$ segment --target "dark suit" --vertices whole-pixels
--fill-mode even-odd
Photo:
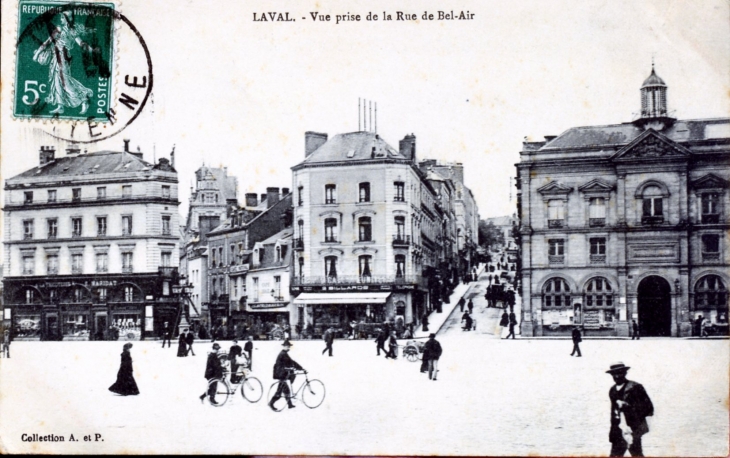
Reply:
[[[205,373],[204,377],[209,381],[216,379],[221,379],[223,376],[223,369],[217,353],[211,352],[208,356]],[[210,398],[211,402],[215,402],[215,396],[217,387],[217,383],[210,383],[207,392],[201,398],[201,399],[207,394]]]
[[[572,340],[574,344],[573,349],[571,356],[573,356],[577,351],[577,356],[580,357],[582,356],[580,351],[579,344],[582,340],[581,334],[580,330],[576,328],[577,329],[573,329],[572,334]]]
[[[632,323],[632,329],[633,331],[632,336],[632,340],[637,339],[635,340],[640,340],[640,330],[638,325],[639,324],[634,321]]]
[[[329,356],[332,356],[332,346],[334,339],[334,332],[329,330],[325,332],[324,339],[326,346],[322,353],[323,354],[328,351],[329,351]]]
[[[433,339],[429,339],[424,346],[423,360],[428,362],[429,379],[436,379],[438,370],[438,361],[442,353],[442,348],[440,344],[437,340]]]
[[[187,357],[187,353],[192,353],[193,357],[195,354],[192,348],[192,345],[194,341],[194,337],[192,332],[188,332],[185,338],[185,341],[188,347],[187,350],[186,355]]]
[[[280,381],[276,392],[270,403],[273,403],[284,395],[290,404],[291,393],[286,382],[287,378],[292,384],[297,376],[288,369],[304,370],[301,366],[289,356],[288,351],[282,350],[277,357],[274,367],[273,374],[273,378]]]
[[[248,355],[249,359],[249,369],[253,371],[252,364],[252,358],[253,344],[251,341],[247,341],[245,345],[244,346],[244,351],[246,351]]]
[[[162,344],[162,348],[166,347],[165,346],[165,342],[167,342],[168,348],[171,347],[171,333],[168,327],[167,326],[163,329],[162,334],[163,340]]]
[[[641,384],[628,380],[620,391],[615,385],[609,390],[609,396],[611,403],[611,427],[609,435],[609,440],[612,444],[610,456],[623,456],[628,448],[631,456],[643,456],[641,437],[649,431],[648,425],[646,421],[646,416],[653,416],[654,411],[653,405],[644,388]],[[621,419],[620,413],[623,412],[626,424],[631,430],[634,442],[629,446],[620,429]],[[627,403],[620,409],[617,401],[621,400]]]
[[[237,357],[242,355],[242,349],[237,343],[231,346],[228,354],[228,358],[230,362],[231,368],[231,383],[239,383],[239,377],[235,375],[238,370],[239,366],[236,359]]]

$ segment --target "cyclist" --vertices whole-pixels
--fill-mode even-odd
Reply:
[[[218,351],[221,347],[218,343],[214,343],[211,351],[208,356],[205,373],[205,378],[209,381],[222,378],[224,373],[221,363],[218,357]],[[210,383],[207,391],[198,397],[203,403],[207,395],[210,399],[210,403],[214,405],[218,404],[215,398],[217,383]]]
[[[279,380],[279,384],[276,392],[269,403],[269,407],[275,411],[274,403],[280,399],[282,394],[286,397],[288,406],[290,409],[295,407],[291,400],[291,390],[289,385],[294,382],[296,375],[293,370],[304,370],[301,366],[289,356],[288,352],[292,346],[291,342],[287,338],[282,345],[282,350],[278,356],[275,363],[273,373],[273,378]]]

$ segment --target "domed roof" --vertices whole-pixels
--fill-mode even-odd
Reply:
[[[666,86],[666,85],[662,79],[656,75],[655,71],[653,66],[652,65],[652,70],[650,76],[643,82],[642,87],[653,86]]]

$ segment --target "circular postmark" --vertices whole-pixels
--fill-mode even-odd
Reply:
[[[13,112],[15,119],[42,121],[37,127],[55,138],[78,143],[92,143],[112,137],[122,131],[140,115],[151,93],[153,82],[153,71],[150,53],[142,36],[134,25],[110,3],[59,2],[52,0],[20,0],[18,8],[18,39],[16,45],[16,70]]]

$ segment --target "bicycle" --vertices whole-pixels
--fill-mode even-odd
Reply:
[[[295,392],[291,383],[288,379],[284,381],[289,387],[292,402],[298,401],[300,392],[302,392],[301,398],[303,403],[309,408],[312,409],[319,407],[323,402],[326,394],[324,383],[317,379],[309,380],[307,371],[292,371],[293,374],[305,374],[305,380]],[[271,400],[274,396],[278,388],[280,382],[276,381],[271,386],[267,396],[267,400],[274,410],[278,412],[284,409],[287,404],[285,396],[282,396],[275,404],[271,405]]]
[[[223,406],[227,402],[230,395],[234,394],[240,388],[241,396],[250,403],[256,403],[262,398],[263,392],[263,384],[255,377],[249,377],[250,371],[245,365],[240,365],[234,375],[238,377],[238,382],[229,381],[227,375],[231,375],[231,371],[224,369],[224,376],[220,379],[213,379],[208,382],[209,389],[211,384],[216,383],[215,395],[216,399],[216,403],[211,405],[218,407]]]

